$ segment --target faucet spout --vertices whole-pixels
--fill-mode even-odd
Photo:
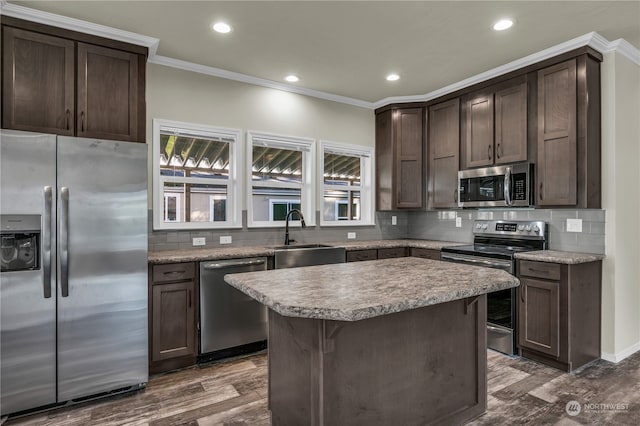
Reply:
[[[285,236],[284,245],[289,245],[294,240],[290,240],[289,235],[289,221],[291,216],[294,212],[297,213],[300,219],[301,223],[301,227],[303,228],[307,227],[305,222],[304,217],[301,211],[297,209],[292,209],[287,213],[285,221]]]

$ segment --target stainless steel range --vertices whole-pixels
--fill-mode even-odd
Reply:
[[[473,227],[474,243],[470,245],[444,247],[441,251],[441,260],[500,269],[516,275],[516,267],[515,254],[519,252],[547,249],[548,230],[545,221],[514,221],[492,220],[476,220]],[[487,339],[489,348],[511,355],[515,354],[517,350],[517,288],[487,294]]]

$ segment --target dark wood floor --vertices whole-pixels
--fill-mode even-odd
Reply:
[[[232,425],[270,425],[267,404],[267,358],[264,353],[151,377],[146,390],[134,394],[9,420],[6,425]],[[618,364],[599,361],[573,374],[569,375],[531,361],[508,357],[489,350],[488,412],[474,421],[471,425],[640,425],[640,352]],[[577,416],[569,416],[565,410],[569,401],[578,401],[582,411]]]

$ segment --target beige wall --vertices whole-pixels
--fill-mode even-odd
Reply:
[[[262,131],[292,136],[306,137],[374,147],[375,141],[375,118],[372,110],[319,99],[301,95],[228,80],[154,64],[148,64],[146,97],[147,105],[147,142],[151,147],[152,137],[152,119],[156,118],[216,126],[242,129],[246,140],[246,130]],[[317,197],[316,207],[322,205]],[[244,186],[244,175],[239,183]],[[244,199],[241,208],[246,209]]]
[[[602,344],[603,358],[617,361],[640,349],[640,166],[640,66],[618,53],[605,54],[602,66],[602,185],[603,207],[606,211],[606,232],[605,241],[607,257],[604,262],[603,277]]]

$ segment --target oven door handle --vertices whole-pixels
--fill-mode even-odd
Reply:
[[[486,260],[476,259],[472,259],[467,257],[463,258],[446,254],[441,252],[441,260],[449,261],[453,262],[462,263],[466,263],[485,266],[488,267],[496,267],[500,268],[511,267],[511,262],[503,262]]]
[[[513,333],[511,332],[494,326],[488,325],[487,325],[487,330],[497,333],[502,334],[508,335]]]
[[[507,167],[506,170],[504,181],[504,196],[505,202],[507,206],[511,206],[512,204],[511,193],[511,167]]]

